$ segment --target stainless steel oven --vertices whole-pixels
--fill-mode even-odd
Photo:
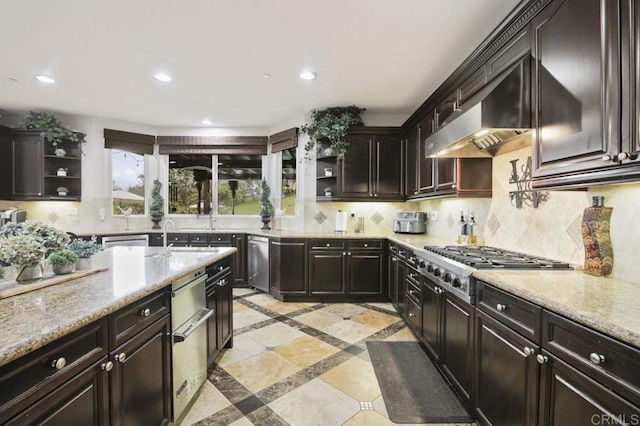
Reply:
[[[213,315],[214,311],[206,308],[205,287],[207,276],[203,268],[172,284],[172,300],[171,305],[173,352],[173,404],[174,422],[178,419],[186,407],[206,380],[207,372],[207,345],[206,324],[208,319]]]

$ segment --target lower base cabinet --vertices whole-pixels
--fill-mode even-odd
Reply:
[[[207,308],[214,310],[214,315],[209,318],[207,322],[207,365],[213,364],[218,355],[223,348],[231,348],[233,345],[233,312],[232,308],[233,298],[232,292],[233,278],[233,274],[232,270],[233,264],[230,259],[226,259],[206,267],[208,276],[205,287]]]
[[[280,300],[287,298],[306,297],[308,290],[307,261],[307,248],[308,244],[306,239],[278,239],[270,238],[269,275],[270,291],[273,296]]]
[[[474,307],[457,299],[446,293],[444,303],[442,341],[442,369],[447,376],[458,393],[468,404],[471,400],[473,389],[473,354],[475,330],[475,311]]]

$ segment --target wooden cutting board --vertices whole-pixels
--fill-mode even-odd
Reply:
[[[3,299],[50,286],[73,280],[108,270],[108,268],[104,268],[90,269],[77,271],[63,275],[53,275],[43,280],[29,284],[19,284],[14,281],[9,281],[4,283],[0,283],[0,299]]]

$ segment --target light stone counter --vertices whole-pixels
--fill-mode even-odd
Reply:
[[[166,286],[191,272],[229,256],[236,252],[236,248],[219,248],[215,252],[179,253],[169,257],[152,257],[159,252],[159,248],[134,247],[116,247],[96,254],[92,258],[92,267],[109,267],[108,271],[70,281],[5,299],[0,300],[0,366],[18,358],[131,303]]]
[[[637,347],[640,348],[640,287],[631,283],[610,278],[595,277],[579,271],[521,271],[509,270],[501,271],[479,270],[474,273],[474,277],[573,320]]]

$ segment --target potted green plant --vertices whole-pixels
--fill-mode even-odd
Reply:
[[[162,219],[164,210],[164,200],[161,193],[162,187],[161,182],[156,178],[153,182],[153,186],[151,194],[152,201],[150,205],[149,210],[153,224],[152,229],[160,229],[159,223]]]
[[[94,234],[90,240],[76,239],[72,241],[69,244],[68,248],[74,252],[79,258],[79,259],[76,265],[76,270],[91,269],[91,263],[90,259],[94,254],[103,249],[101,245],[97,243],[97,238]]]
[[[57,191],[58,195],[62,197],[67,196],[68,192],[68,189],[65,187],[58,187],[56,191]]]
[[[46,250],[43,241],[33,234],[21,233],[21,234],[0,238],[0,261],[7,264],[16,266],[16,282],[22,284],[26,284],[41,280],[43,279],[44,273],[42,263]]]
[[[324,193],[326,197],[331,197],[333,192],[333,191],[331,187],[327,187],[324,189]]]
[[[62,126],[60,122],[55,116],[45,113],[38,113],[31,111],[28,116],[22,119],[18,125],[18,127],[26,129],[36,129],[40,130],[40,135],[44,137],[55,147],[63,140],[67,140],[72,142],[81,143],[85,143],[85,135],[81,133],[73,131]]]
[[[62,275],[67,274],[72,272],[76,263],[78,262],[79,258],[77,254],[73,251],[69,249],[66,249],[61,251],[55,252],[49,255],[47,261],[52,267],[54,274],[58,275]]]
[[[66,154],[66,150],[65,150],[61,148],[57,148],[56,150],[55,148],[54,154],[59,157],[64,157]]]
[[[332,168],[327,168],[329,167],[325,168],[324,169],[324,173],[325,177],[331,177],[333,176],[333,172]]]
[[[360,126],[364,125],[360,115],[366,110],[353,105],[346,107],[331,107],[324,110],[313,110],[311,114],[311,123],[302,126],[301,131],[309,135],[310,139],[305,146],[306,158],[310,158],[310,154],[320,139],[327,139],[334,154],[341,159],[344,155],[348,147],[347,134],[349,128],[353,126]]]
[[[269,200],[270,193],[270,189],[265,179],[261,181],[261,192],[259,200],[261,206],[259,212],[263,226],[261,229],[267,230],[272,229],[269,227],[269,223],[273,214],[274,209],[272,204]]]
[[[57,176],[61,176],[63,177],[67,176],[67,174],[68,168],[65,168],[61,167],[57,169]]]

